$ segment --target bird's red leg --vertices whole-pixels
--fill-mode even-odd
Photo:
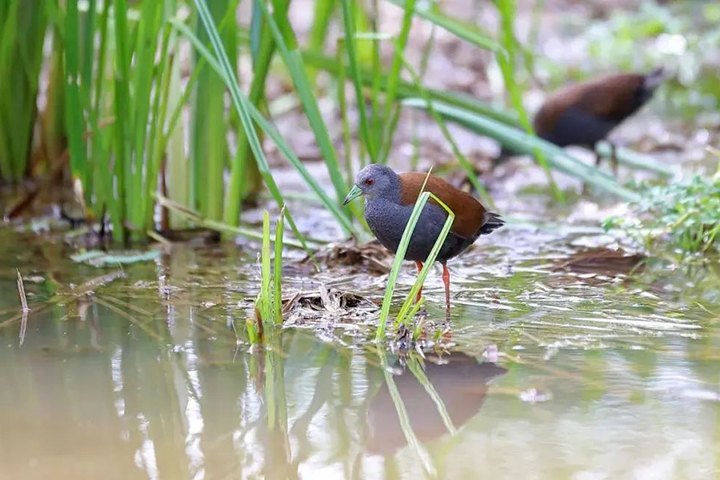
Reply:
[[[446,318],[450,318],[450,273],[447,267],[446,263],[443,263],[443,272],[442,276],[445,287],[446,312]]]
[[[416,298],[416,303],[419,302],[422,296],[422,285],[418,291]],[[423,267],[423,263],[419,261],[416,261],[417,271],[418,269],[418,274],[420,273]]]

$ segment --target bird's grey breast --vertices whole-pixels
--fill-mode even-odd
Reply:
[[[365,218],[370,228],[381,244],[392,251],[396,252],[406,226],[413,211],[414,205],[400,205],[384,198],[373,198],[366,202]],[[446,212],[435,204],[426,204],[417,223],[405,259],[410,260],[418,260],[422,261],[426,258],[441,230],[446,219]]]

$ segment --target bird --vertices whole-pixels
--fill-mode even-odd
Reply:
[[[574,145],[584,147],[596,153],[595,166],[601,165],[601,157],[595,148],[598,142],[607,138],[611,131],[639,109],[652,98],[655,91],[666,78],[665,69],[659,67],[646,74],[638,73],[615,73],[562,87],[549,95],[533,119],[533,128],[538,137],[562,147]],[[501,143],[499,154],[492,159],[491,171],[518,153],[511,147]],[[610,141],[611,153],[610,157],[613,173],[617,176],[618,165],[616,145]],[[462,182],[462,186],[474,186],[467,176]],[[475,175],[480,176],[482,172],[475,168]]]
[[[607,138],[611,131],[637,111],[652,98],[655,91],[665,78],[665,71],[660,67],[646,74],[640,73],[617,73],[562,87],[551,94],[545,101],[533,120],[533,126],[536,134],[541,138],[562,147],[573,145],[587,148],[595,152],[596,143]],[[613,171],[617,174],[616,146],[611,142],[612,153],[611,158]],[[596,152],[596,165],[600,165],[601,157]]]
[[[441,178],[420,172],[397,173],[386,165],[370,164],[358,172],[353,186],[344,201],[344,206],[360,196],[365,196],[365,219],[372,232],[381,244],[395,254],[405,229],[424,184],[426,191],[431,192],[455,213],[453,225],[436,258],[442,265],[445,290],[446,318],[450,317],[450,274],[446,264],[448,260],[462,253],[482,235],[489,234],[505,224],[501,216],[488,210],[470,194],[457,189]],[[447,212],[432,199],[425,206],[417,223],[405,255],[405,260],[414,261],[419,273],[447,219]],[[418,291],[417,300],[422,296]]]

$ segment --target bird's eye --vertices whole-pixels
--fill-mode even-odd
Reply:
[[[374,181],[373,179],[369,178],[365,180],[364,183],[366,186],[370,186],[373,185]]]

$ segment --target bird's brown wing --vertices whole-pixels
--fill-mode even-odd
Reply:
[[[570,108],[574,108],[592,115],[609,120],[621,120],[631,114],[638,107],[633,98],[638,89],[642,87],[645,76],[641,74],[615,74],[589,81],[567,86],[558,90],[547,99],[534,119],[534,126],[537,134],[542,135],[553,130],[563,113]]]
[[[471,195],[455,188],[444,180],[431,175],[428,179],[425,190],[434,194],[454,212],[455,218],[451,232],[466,238],[474,236],[486,221],[486,210],[482,204]],[[401,204],[406,205],[414,204],[420,194],[421,189],[426,177],[426,173],[411,172],[400,174],[401,186]],[[437,203],[431,197],[430,202]]]

